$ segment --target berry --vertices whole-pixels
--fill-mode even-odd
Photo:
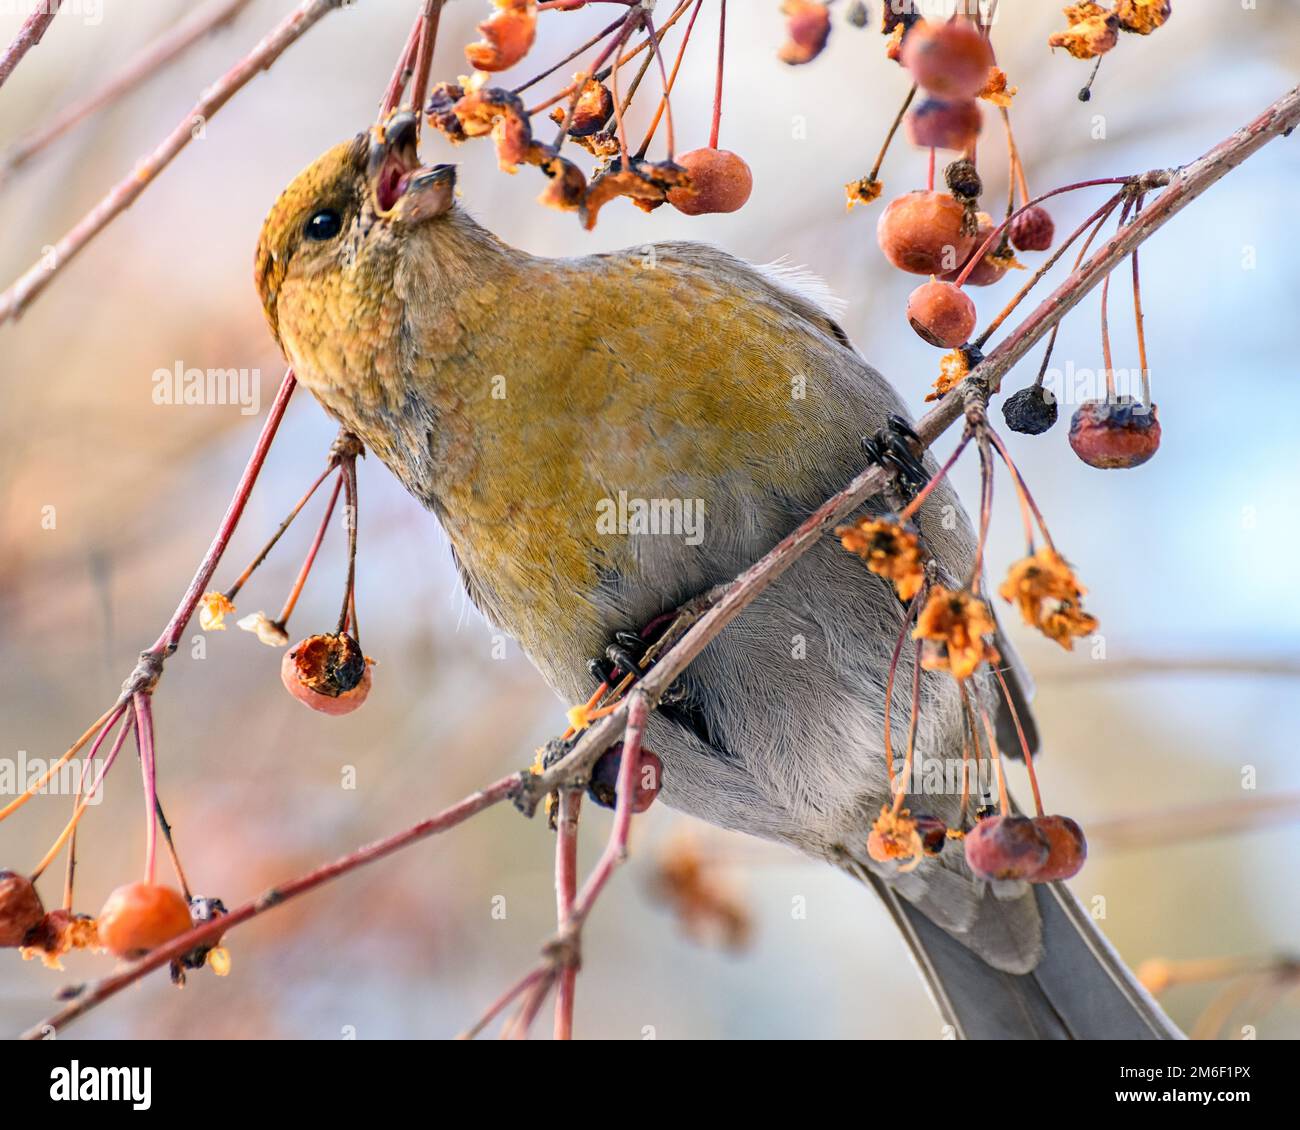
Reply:
[[[1049,857],[1049,845],[1046,838],[1028,817],[1014,815],[996,815],[980,821],[964,837],[966,862],[973,872],[984,878],[1001,880],[1028,879],[1042,869]]]
[[[1020,251],[1045,251],[1051,247],[1054,239],[1054,222],[1050,214],[1040,206],[1034,205],[1018,213],[1011,222],[1008,229],[1012,244]]]
[[[44,915],[43,905],[31,881],[24,876],[8,870],[0,870],[0,947],[16,947],[22,945],[28,932],[40,922]]]
[[[929,855],[936,855],[941,852],[947,840],[947,827],[944,821],[935,816],[917,815],[914,819],[917,833],[920,837],[925,852]]]
[[[371,687],[371,663],[364,655],[355,639],[346,634],[321,634],[307,637],[287,651],[282,662],[281,677],[283,684],[296,699],[313,709],[329,715],[341,715],[351,713],[363,704]]]
[[[497,0],[498,11],[477,26],[482,39],[465,47],[466,57],[471,66],[479,70],[493,72],[505,70],[517,63],[529,51],[535,38],[536,10],[528,4],[528,0]]]
[[[907,135],[911,143],[920,148],[934,148],[963,151],[968,150],[978,138],[982,125],[982,112],[974,99],[946,101],[928,97],[908,113],[906,120]]]
[[[676,157],[676,162],[690,174],[690,185],[670,190],[668,202],[679,211],[688,215],[735,212],[746,203],[752,191],[753,179],[748,165],[740,156],[727,150],[700,148]]]
[[[1055,396],[1040,385],[1032,385],[1018,391],[1006,399],[1002,407],[1004,417],[1009,428],[1017,433],[1035,435],[1045,432],[1054,425],[1058,417],[1058,404]]]
[[[975,98],[985,86],[990,68],[994,61],[989,42],[969,21],[957,20],[942,23],[922,20],[907,32],[903,41],[901,60],[918,84],[932,96],[949,99]]]
[[[777,52],[780,60],[790,65],[798,65],[807,63],[814,59],[824,48],[831,31],[830,13],[827,4],[810,0],[784,0],[782,10],[786,17],[786,40]]]
[[[129,957],[156,948],[191,929],[191,916],[189,904],[179,892],[164,886],[136,881],[119,887],[110,894],[98,917],[99,944],[118,957]]]
[[[594,802],[603,807],[613,809],[617,802],[617,782],[620,770],[623,747],[621,741],[609,749],[599,758],[593,768],[588,786],[588,793]],[[641,813],[647,810],[656,798],[662,783],[662,762],[654,753],[643,748],[641,752],[641,761],[634,779],[635,791],[631,805],[633,813]]]
[[[991,258],[999,249],[999,244],[996,244],[983,254],[979,262],[972,268],[963,285],[981,287],[991,285],[999,281],[1006,274],[1008,267],[994,262]],[[973,249],[970,255],[978,253],[994,230],[991,218],[987,213],[977,213],[978,227],[973,242]],[[957,269],[947,272],[940,277],[946,281],[955,281],[961,274],[969,260],[969,256]]]
[[[945,183],[955,198],[964,203],[977,200],[983,191],[982,180],[974,163],[970,160],[964,157],[950,163],[944,170]]]
[[[1086,839],[1079,825],[1071,818],[1059,815],[1037,816],[1032,822],[1048,844],[1049,854],[1042,867],[1030,877],[1032,882],[1047,882],[1071,878],[1081,870],[1087,855]]]
[[[1075,413],[1071,422],[1069,441],[1073,451],[1088,465],[1103,469],[1120,469],[1136,467],[1148,461],[1159,447],[1161,432],[1156,406],[1147,407],[1130,397],[1125,396],[1114,400],[1095,400],[1084,402]]]
[[[963,263],[974,247],[974,237],[963,230],[965,209],[952,195],[931,191],[916,191],[899,197],[892,201],[880,216],[877,227],[877,239],[882,252],[892,265],[907,272],[924,275],[940,275]]]
[[[933,280],[916,288],[909,297],[906,314],[912,327],[927,343],[944,348],[953,348],[962,344],[968,339],[976,323],[976,311],[973,301],[954,283]]]

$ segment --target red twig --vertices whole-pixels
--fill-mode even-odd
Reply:
[[[273,29],[251,52],[203,92],[196,103],[167,136],[54,245],[52,255],[39,260],[0,296],[0,324],[17,317],[50,283],[57,274],[114,219],[127,209],[198,133],[196,127],[206,124],[227,102],[255,76],[272,65],[279,56],[327,13],[342,5],[343,0],[302,0],[298,8]]]
[[[0,158],[0,185],[10,175],[81,122],[138,87],[180,57],[191,47],[213,32],[229,25],[252,0],[218,0],[162,34],[100,86],[55,114],[47,122],[19,138]]]
[[[577,789],[561,789],[558,794],[556,861],[557,926],[560,931],[567,929],[570,921],[576,892],[577,872],[578,822],[583,794]],[[577,966],[571,963],[561,970],[558,978],[554,1030],[556,1040],[572,1040]]]
[[[4,84],[29,50],[40,42],[59,10],[62,0],[45,0],[24,22],[15,38],[0,58],[0,87]]]

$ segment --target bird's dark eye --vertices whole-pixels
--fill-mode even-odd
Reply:
[[[342,219],[337,211],[330,209],[322,209],[311,216],[307,222],[305,229],[306,238],[315,241],[324,241],[332,239],[340,233],[342,225]]]

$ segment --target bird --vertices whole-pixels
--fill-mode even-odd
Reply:
[[[491,624],[513,637],[550,687],[567,703],[585,702],[598,684],[590,660],[749,566],[864,468],[863,435],[908,432],[906,406],[887,380],[866,362],[805,280],[788,270],[757,267],[707,243],[681,242],[565,258],[539,257],[507,245],[475,220],[457,198],[455,166],[420,164],[418,120],[408,110],[333,147],[295,177],[274,203],[259,234],[254,275],[270,330],[300,381],[340,425],[357,436],[442,526],[468,598]],[[943,851],[909,871],[873,860],[865,849],[872,822],[890,797],[882,732],[890,657],[908,611],[888,584],[825,536],[704,649],[649,718],[644,739],[662,761],[662,800],[708,823],[776,841],[836,867],[875,890],[896,924],[941,1014],[944,1035],[978,1039],[1176,1039],[1179,1033],[1062,884],[989,883],[970,872],[959,850]],[[937,483],[916,517],[922,541],[944,575],[961,576],[975,559],[975,535],[947,480]],[[952,764],[968,733],[956,681],[942,672],[923,673],[917,757]],[[1030,735],[1028,678],[1001,634],[1008,679]],[[950,788],[924,798],[934,814],[956,827],[960,800]],[[892,703],[894,725],[906,731],[910,703]],[[862,513],[887,513],[897,500],[872,498]],[[667,529],[624,520],[629,512],[655,515]],[[987,681],[973,680],[975,693],[995,699]]]

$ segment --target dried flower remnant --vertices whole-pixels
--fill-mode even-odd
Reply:
[[[986,605],[968,590],[953,591],[941,586],[935,586],[919,616],[912,634],[914,639],[923,641],[922,667],[928,670],[947,670],[959,681],[969,678],[982,662],[998,660],[998,652],[983,638],[996,632],[996,625]]]
[[[1082,611],[1081,598],[1086,592],[1071,568],[1055,549],[1049,546],[1013,564],[999,592],[1004,599],[1018,607],[1025,623],[1036,628],[1067,650],[1072,650],[1073,638],[1092,634],[1098,628],[1098,621]]]
[[[987,81],[977,96],[1001,108],[1009,108],[1018,91],[1018,87],[1009,86],[1007,74],[1000,67],[992,66],[989,71]]]
[[[1063,8],[1068,26],[1066,31],[1050,34],[1048,41],[1050,48],[1063,47],[1074,57],[1080,59],[1094,58],[1113,49],[1118,41],[1119,23],[1115,13],[1090,0]]]
[[[784,0],[782,11],[786,17],[786,32],[787,38],[778,51],[778,59],[790,65],[801,65],[812,61],[824,49],[831,31],[830,15],[827,4],[803,0]]]
[[[927,402],[937,400],[948,393],[970,374],[971,366],[970,357],[966,350],[958,348],[951,351],[940,360],[940,371],[931,391],[925,398]]]
[[[205,631],[225,631],[224,617],[235,614],[236,608],[224,593],[214,591],[204,593],[199,606],[199,620],[201,629]]]
[[[916,534],[903,526],[881,519],[864,518],[857,523],[836,528],[835,533],[840,538],[843,548],[861,557],[870,571],[892,582],[900,600],[910,602],[920,590],[925,578],[923,554]]]
[[[925,849],[917,824],[906,807],[895,812],[891,805],[884,805],[873,824],[867,840],[867,851],[870,858],[881,863],[902,863],[901,872],[915,869],[926,855]]]
[[[537,14],[536,0],[494,0],[496,12],[477,26],[482,40],[465,46],[465,55],[470,65],[481,71],[495,72],[505,70],[521,60],[531,48],[535,37]]]
[[[662,849],[655,863],[655,872],[651,881],[652,894],[669,906],[688,937],[699,943],[719,945],[734,952],[744,949],[750,941],[753,925],[750,912],[733,883],[729,882],[701,849],[694,836],[677,836]]]
[[[282,625],[266,616],[265,612],[257,611],[246,616],[237,621],[237,626],[243,630],[254,633],[260,642],[268,646],[277,647],[287,646],[289,639],[288,634]]]
[[[325,714],[336,715],[351,713],[363,704],[370,690],[372,660],[365,656],[356,640],[346,633],[313,635],[301,641],[285,653],[281,668],[282,682],[291,695],[312,709]]]
[[[865,176],[857,180],[845,185],[847,200],[847,207],[851,210],[855,205],[872,203],[881,196],[884,187],[882,182],[872,176]]]

